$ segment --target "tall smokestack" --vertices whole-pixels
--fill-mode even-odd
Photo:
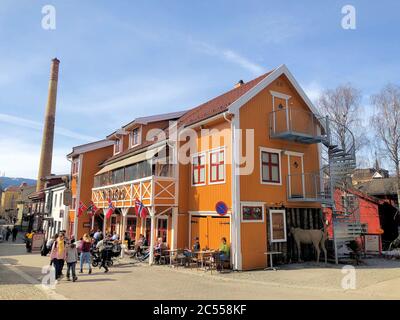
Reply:
[[[39,167],[38,175],[37,188],[36,190],[39,191],[44,188],[44,181],[42,181],[43,178],[51,174],[54,134],[55,119],[56,107],[57,87],[58,83],[59,65],[60,61],[56,58],[53,58],[51,65],[49,87],[47,103],[45,114],[43,134]]]

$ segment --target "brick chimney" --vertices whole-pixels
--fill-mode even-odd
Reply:
[[[58,83],[59,65],[60,61],[56,58],[53,58],[51,65],[49,87],[48,96],[45,114],[43,134],[39,167],[38,176],[37,187],[36,191],[40,191],[44,188],[44,184],[43,178],[51,174],[52,160],[54,133],[56,106],[57,88]]]

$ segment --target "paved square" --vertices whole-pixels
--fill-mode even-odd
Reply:
[[[366,264],[356,268],[356,290],[342,290],[341,283],[344,275],[340,266],[318,264],[292,264],[275,271],[232,272],[223,274],[206,272],[202,270],[178,268],[171,268],[167,266],[149,266],[145,264],[131,264],[128,259],[117,262],[107,274],[94,267],[92,274],[78,274],[79,280],[74,283],[62,279],[56,286],[55,290],[45,289],[41,287],[42,267],[48,265],[50,257],[42,257],[39,253],[27,254],[23,243],[4,243],[0,244],[0,299],[146,299],[398,299],[400,295],[400,275],[399,262],[380,259],[365,259]]]

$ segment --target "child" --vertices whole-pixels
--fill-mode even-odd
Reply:
[[[67,255],[66,259],[67,263],[67,280],[70,281],[70,271],[72,274],[72,281],[74,282],[78,279],[76,276],[76,264],[78,260],[78,252],[75,243],[71,243],[67,250]]]

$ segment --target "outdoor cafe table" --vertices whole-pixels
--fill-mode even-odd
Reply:
[[[203,269],[204,263],[204,255],[207,254],[212,254],[216,252],[216,250],[205,250],[201,251],[197,251],[193,253],[197,253],[196,254],[201,256],[201,266]]]
[[[183,249],[167,249],[169,250],[165,250],[163,251],[169,252],[170,262],[170,267],[174,266],[172,264],[172,254],[175,252],[177,252]]]

